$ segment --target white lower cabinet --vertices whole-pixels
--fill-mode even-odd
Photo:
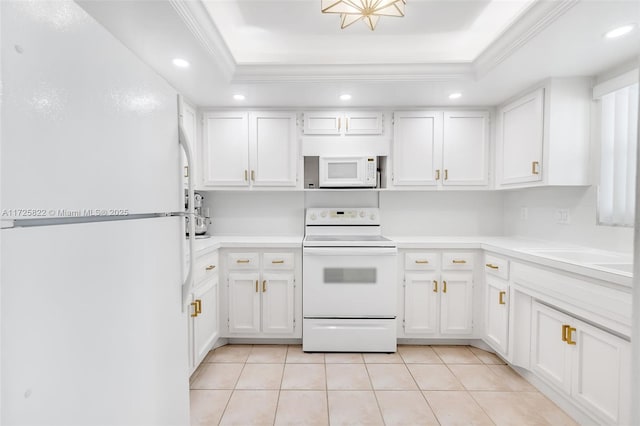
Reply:
[[[194,286],[189,297],[188,322],[188,345],[190,373],[192,373],[204,359],[217,340],[220,334],[219,319],[219,287],[218,250],[196,253],[194,276]]]
[[[469,336],[473,331],[473,253],[408,252],[404,254],[403,285],[403,294],[399,297],[403,302],[402,310],[403,315],[399,337]]]
[[[301,293],[297,290],[296,279],[300,270],[299,260],[295,261],[296,255],[292,252],[248,252],[244,253],[233,252],[226,254],[227,264],[227,320],[228,328],[226,337],[301,337],[301,332],[296,325],[300,323],[301,309]]]
[[[509,291],[509,287],[508,282],[495,277],[486,276],[485,287],[485,304],[486,308],[485,323],[485,339],[488,344],[501,355],[505,356],[508,350],[509,318],[509,307],[508,303]]]
[[[630,389],[630,343],[620,337],[538,302],[534,302],[532,310],[532,328],[531,365],[532,371],[571,397],[574,402],[604,424],[628,424],[630,407],[629,395]]]

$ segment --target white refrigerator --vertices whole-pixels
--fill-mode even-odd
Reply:
[[[2,1],[0,5],[2,101],[1,105],[0,258],[0,417],[2,425],[185,425],[189,423],[187,319],[182,300],[184,268],[184,207],[181,154],[178,138],[178,104],[176,91],[126,48],[73,1]]]

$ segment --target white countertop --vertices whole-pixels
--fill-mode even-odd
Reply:
[[[513,237],[477,236],[470,237],[452,236],[385,236],[396,242],[399,249],[480,249],[516,259],[554,268],[627,287],[632,286],[632,271],[626,270],[632,263],[632,255],[628,253],[621,253],[599,250],[587,247],[548,241]],[[203,239],[197,239],[195,243],[195,251],[210,250],[221,248],[301,248],[304,236],[262,236],[218,235]]]
[[[438,237],[422,236],[386,236],[396,242],[399,249],[480,249],[545,266],[551,267],[628,287],[632,286],[632,272],[626,269],[633,263],[631,254],[599,250],[587,247],[548,241],[510,237],[479,236],[471,237],[452,237],[442,236]]]

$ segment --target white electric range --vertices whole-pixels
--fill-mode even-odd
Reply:
[[[303,243],[303,350],[308,352],[396,352],[397,248],[395,242],[382,236],[379,208],[308,208],[306,214],[305,237]]]

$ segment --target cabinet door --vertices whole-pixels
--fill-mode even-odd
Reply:
[[[453,186],[458,185],[488,185],[488,122],[489,116],[488,112],[461,112],[444,112],[443,142],[443,185]]]
[[[297,162],[296,113],[261,112],[263,113],[250,113],[250,177],[253,186],[296,186]]]
[[[260,330],[260,292],[259,273],[255,272],[247,273],[233,272],[228,274],[229,314],[229,333],[258,333]]]
[[[183,179],[185,187],[186,187],[188,183],[187,178],[196,179],[197,145],[196,137],[197,133],[197,117],[196,110],[187,104],[182,102],[181,122],[190,147],[192,152],[193,162],[191,165],[191,171],[189,169],[184,151],[181,151],[183,166]],[[199,182],[195,182],[197,186]]]
[[[442,177],[441,173],[442,143],[442,113],[434,112],[395,112],[394,118],[393,165],[393,185],[437,185],[438,179]]]
[[[351,112],[345,114],[345,124],[344,133],[347,135],[380,135],[383,131],[382,122],[383,120],[382,113],[376,112]]]
[[[228,113],[205,113],[205,131],[202,143],[203,144],[202,157],[204,185],[221,186],[249,186],[248,123],[248,114],[241,112],[232,112]]]
[[[571,325],[577,330],[572,333],[571,339],[577,343],[573,348],[574,355],[572,361],[572,397],[581,405],[589,411],[595,414],[605,424],[629,424],[630,400],[630,343],[607,332],[577,320],[572,320]]]
[[[303,116],[303,123],[304,121],[303,131],[305,135],[341,135],[343,123],[342,114],[338,112],[328,111],[316,111],[314,112],[305,112]]]
[[[486,276],[486,281],[485,304],[486,308],[485,323],[485,335],[487,343],[495,350],[503,355],[507,355],[508,341],[509,310],[508,305],[508,283],[505,281]]]
[[[473,316],[473,308],[472,304],[473,296],[473,272],[448,272],[442,274],[441,299],[441,305],[440,332],[443,334],[470,334],[473,330],[472,322]]]
[[[532,371],[541,376],[551,383],[569,393],[571,389],[571,347],[563,339],[563,325],[570,324],[570,317],[540,303],[534,302],[532,306],[532,321],[531,364]]]
[[[196,317],[192,317],[193,322],[194,364],[197,366],[205,357],[219,335],[218,316],[219,311],[218,304],[218,277],[216,276],[209,279],[200,286],[195,289],[193,297],[200,307],[200,311]]]
[[[294,331],[294,296],[295,290],[293,273],[277,272],[279,273],[264,273],[262,284],[262,331],[266,334],[292,334]]]
[[[501,137],[501,144],[499,144],[497,164],[499,164],[502,172],[499,184],[507,184],[540,181],[542,177],[543,137],[543,117],[544,90],[540,89],[506,106],[500,111],[501,123],[500,127]]]
[[[405,335],[428,335],[437,333],[438,327],[439,310],[438,301],[440,286],[439,277],[437,273],[432,273],[422,272],[420,273],[408,273],[405,275],[404,294],[404,329]]]

